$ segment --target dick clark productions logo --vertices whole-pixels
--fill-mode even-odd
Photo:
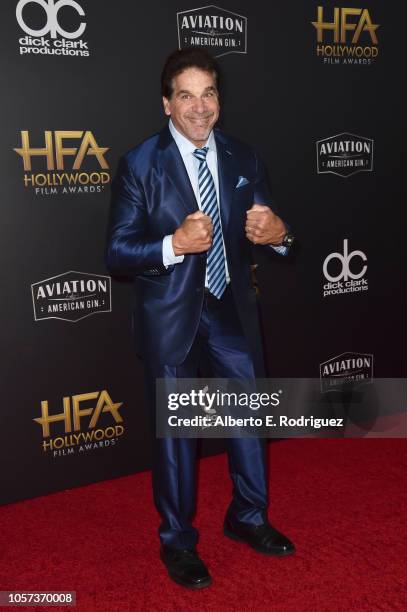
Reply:
[[[192,47],[207,49],[216,57],[234,53],[247,54],[247,18],[241,15],[210,4],[209,6],[188,10],[177,13],[178,39],[178,45],[180,49]]]
[[[342,294],[359,292],[368,290],[368,281],[365,275],[368,267],[366,254],[360,250],[349,251],[348,239],[343,239],[343,253],[335,252],[329,254],[325,259],[323,263],[323,272],[326,282],[323,286],[323,297],[325,297]]]
[[[40,281],[31,285],[34,314],[35,321],[40,321],[46,319],[59,319],[64,321],[75,322],[97,313],[111,312],[111,278],[107,276],[72,271]]]
[[[86,15],[81,5],[76,0],[20,0],[16,7],[16,17],[19,27],[27,34],[19,39],[20,55],[30,54],[35,55],[48,55],[82,57],[90,56],[88,42],[80,38],[86,29],[86,23],[82,18]],[[66,7],[70,10],[65,13],[61,15],[60,11]],[[71,21],[64,23],[69,16]]]

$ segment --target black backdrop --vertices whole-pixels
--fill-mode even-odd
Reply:
[[[274,196],[297,237],[296,251],[288,258],[258,256],[262,319],[270,373],[274,376],[319,377],[320,364],[346,353],[373,355],[375,376],[404,376],[405,308],[403,235],[405,230],[403,191],[404,114],[400,89],[405,71],[402,47],[404,15],[402,4],[367,1],[271,2],[232,0],[202,10],[200,2],[127,1],[68,0],[54,17],[53,2],[47,0],[48,16],[37,1],[23,5],[20,23],[16,19],[17,0],[8,0],[1,5],[2,142],[1,146],[2,276],[1,322],[3,326],[1,432],[3,503],[136,471],[149,467],[148,426],[144,409],[142,371],[134,355],[130,330],[132,284],[112,279],[110,306],[109,277],[103,258],[110,182],[121,154],[164,126],[158,79],[167,54],[178,46],[177,12],[190,18],[202,14],[230,17],[244,29],[219,31],[220,22],[195,24],[212,42],[224,37],[240,46],[211,49],[217,54],[229,51],[219,58],[224,75],[222,128],[259,149],[270,171]],[[324,296],[323,262],[330,253],[344,254],[344,240],[348,240],[349,252],[359,251],[348,265],[355,276],[366,265],[361,291]],[[317,142],[327,140],[331,148],[359,142],[370,142],[361,171],[345,177],[348,167],[317,173]],[[335,6],[362,9],[347,22],[370,26],[363,9],[377,29],[362,30],[358,41],[350,42],[355,31],[346,31],[346,41],[334,43],[332,30],[323,30],[323,43],[317,43],[317,6],[322,5],[324,22],[333,21]],[[347,47],[337,53],[372,53],[365,46],[379,50],[370,63],[329,63],[317,54],[317,44]],[[78,399],[80,423],[50,422],[50,437],[44,437],[40,422],[42,403],[48,402],[49,414],[62,414],[64,405],[72,420],[73,395],[92,394]],[[49,163],[43,155],[31,155],[31,170],[23,169],[22,132],[27,132],[31,149],[45,147],[45,131],[49,132]],[[31,180],[57,182],[56,193],[36,192]],[[33,52],[26,29],[47,31],[38,37],[41,52]],[[337,257],[329,263],[329,275],[338,276],[342,270]],[[61,137],[60,149],[77,149],[61,153],[60,169],[55,158],[57,137]],[[81,22],[86,26],[80,37],[68,38]],[[77,55],[50,54],[55,49],[73,50]],[[92,190],[77,189],[79,181],[95,185]],[[85,156],[73,167],[81,143]],[[180,43],[192,34],[182,29]],[[213,441],[206,452],[220,448]],[[99,401],[99,419],[93,411]]]

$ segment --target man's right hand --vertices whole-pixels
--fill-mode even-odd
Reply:
[[[211,217],[199,211],[187,216],[182,223],[174,233],[172,237],[172,245],[175,256],[191,253],[199,253],[207,251],[212,246],[213,229]]]

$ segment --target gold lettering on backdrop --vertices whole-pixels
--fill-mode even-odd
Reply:
[[[57,131],[53,132],[49,131],[44,132],[45,143],[44,147],[35,148],[30,146],[29,132],[26,130],[21,131],[21,142],[22,144],[20,148],[14,148],[14,151],[22,157],[25,171],[32,171],[31,157],[35,156],[46,157],[48,171],[55,169],[54,155],[53,134],[55,142],[55,152],[56,170],[64,170],[64,157],[69,156],[76,156],[73,164],[72,169],[79,170],[84,162],[85,156],[95,156],[101,168],[105,170],[109,168],[104,155],[109,149],[108,147],[99,147],[94,136],[91,131]],[[65,147],[63,141],[67,139],[72,139],[81,140],[79,147]]]
[[[21,131],[22,147],[13,149],[23,158],[24,168],[25,171],[31,171],[31,156],[45,156],[47,160],[47,170],[54,170],[53,148],[52,139],[52,132],[48,131],[44,131],[45,137],[45,147],[41,148],[30,148],[29,139],[29,131]]]
[[[98,147],[98,146],[92,132],[87,131],[82,141],[77,157],[74,162],[73,169],[79,169],[81,166],[85,155],[94,155],[98,159],[99,165],[104,169],[108,169],[108,164],[102,155],[109,149],[106,147]]]
[[[82,137],[83,131],[55,131],[55,142],[56,154],[57,170],[64,170],[64,164],[63,160],[64,156],[72,156],[77,154],[77,148],[75,147],[64,148],[63,143],[63,139],[78,139]]]
[[[317,21],[311,22],[317,31],[317,43],[323,42],[325,31],[333,31],[333,43],[347,43],[347,32],[354,32],[351,43],[356,44],[364,31],[368,32],[370,36],[371,41],[374,45],[378,44],[376,30],[380,24],[373,24],[368,9],[352,8],[334,8],[333,18],[333,22],[324,22],[324,6],[317,6]],[[357,23],[348,19],[354,17],[359,17]]]
[[[323,7],[318,5],[317,12],[317,22],[311,22],[313,26],[317,29],[317,42],[323,42],[323,34],[324,30],[334,30],[334,42],[339,42],[339,8],[334,8],[334,23],[323,22]]]
[[[72,413],[73,419],[74,431],[79,431],[81,428],[81,419],[87,416],[91,416],[87,429],[94,429],[96,426],[102,413],[110,412],[115,422],[120,424],[124,420],[118,411],[124,402],[114,403],[106,389],[101,391],[75,395],[70,398],[69,396],[63,398],[63,413],[49,415],[49,405],[47,400],[41,401],[41,417],[34,418],[33,420],[42,426],[43,433],[43,437],[48,437],[51,435],[50,430],[50,423],[64,422],[66,434],[72,432]],[[81,403],[87,402],[98,399],[96,406],[81,407]],[[71,400],[72,398],[72,412],[71,410]]]
[[[50,423],[53,423],[61,421],[65,421],[65,432],[68,433],[72,431],[72,426],[70,408],[70,397],[63,397],[63,406],[64,410],[63,413],[53,415],[49,415],[49,408],[47,400],[41,402],[41,408],[42,416],[33,420],[37,422],[42,425],[43,433],[43,437],[50,437]]]

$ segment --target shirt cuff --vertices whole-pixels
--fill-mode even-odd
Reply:
[[[179,263],[181,263],[184,259],[184,255],[175,256],[172,245],[172,235],[168,235],[164,237],[162,245],[162,249],[163,265],[166,267]]]

